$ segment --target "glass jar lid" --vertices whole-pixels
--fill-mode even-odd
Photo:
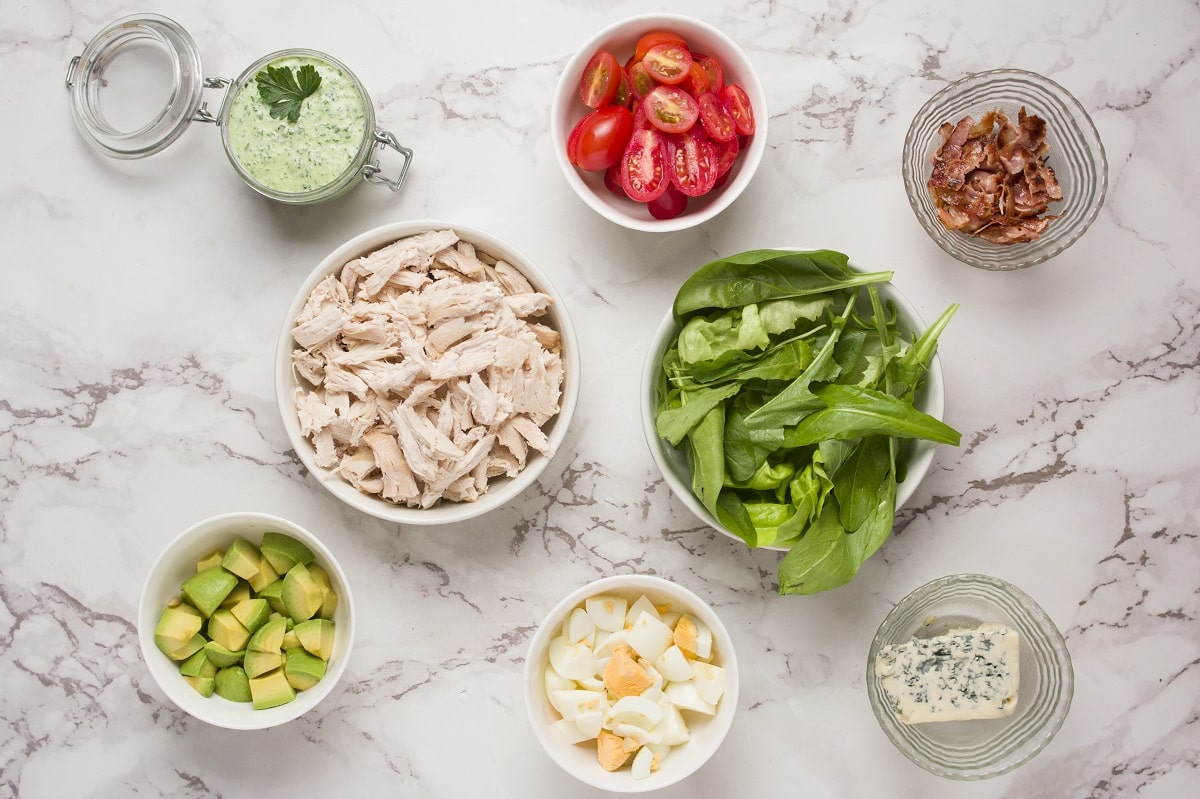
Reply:
[[[140,14],[115,21],[99,32],[71,62],[65,82],[71,93],[74,121],[86,140],[110,156],[123,159],[137,159],[157,153],[178,139],[201,107],[201,95],[205,86],[198,49],[192,37],[174,21],[156,14]]]

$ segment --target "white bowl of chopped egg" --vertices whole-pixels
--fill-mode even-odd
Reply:
[[[669,580],[645,575],[623,575],[600,579],[571,592],[550,611],[530,642],[524,670],[525,703],[534,734],[552,760],[583,783],[606,791],[630,793],[664,788],[691,775],[715,753],[730,728],[738,702],[738,668],[732,642],[717,614],[693,592]]]
[[[436,525],[466,520],[508,503],[538,478],[564,440],[579,394],[579,355],[574,330],[561,297],[544,272],[512,245],[486,232],[451,222],[427,219],[393,223],[364,232],[330,252],[303,283],[285,317],[277,348],[275,389],[282,420],[296,454],[320,485],[346,504],[371,515],[401,524]]]

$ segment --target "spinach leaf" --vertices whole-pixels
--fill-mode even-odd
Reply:
[[[710,410],[703,418],[687,435],[689,446],[689,464],[692,475],[692,490],[709,511],[716,515],[717,502],[724,482],[724,456],[723,441],[724,419],[724,405],[718,404]]]
[[[847,531],[856,531],[865,521],[870,513],[874,511],[879,501],[879,490],[892,470],[889,437],[874,435],[863,438],[839,467],[833,473],[833,491],[840,509],[840,523]]]
[[[682,402],[679,406],[666,408],[659,411],[656,418],[656,431],[660,437],[669,441],[673,446],[677,446],[708,414],[712,409],[737,393],[740,387],[738,383],[730,383],[720,387],[681,391],[679,395]]]
[[[847,535],[847,547],[850,558],[860,566],[878,550],[891,534],[895,518],[896,481],[890,477],[879,488],[876,497],[878,501],[875,507],[859,527]]]
[[[771,300],[808,296],[875,282],[886,282],[892,278],[892,272],[863,273],[850,268],[845,254],[826,250],[803,252],[779,250],[756,250],[713,261],[696,272],[679,289],[673,307],[673,315],[679,321],[698,311],[713,308],[730,309]]]
[[[811,414],[784,433],[784,446],[793,447],[814,444],[827,439],[849,439],[875,434],[889,435],[904,438],[918,438],[958,446],[961,435],[951,427],[900,399],[879,391],[840,384],[828,384],[817,391],[817,397],[828,406]]]
[[[811,383],[833,379],[839,368],[833,357],[839,337],[847,322],[855,301],[852,295],[842,314],[833,321],[830,332],[823,345],[804,372],[785,388],[746,418],[747,428],[752,432],[778,429],[796,423],[804,412],[815,410],[826,404],[810,390]]]
[[[720,523],[743,539],[751,547],[762,546],[758,537],[758,530],[741,498],[735,491],[725,490],[720,493],[713,513]]]
[[[780,594],[813,594],[840,586],[850,581],[859,567],[847,545],[847,536],[838,519],[839,513],[836,500],[827,500],[821,513],[801,538],[795,542],[780,562],[778,576]]]

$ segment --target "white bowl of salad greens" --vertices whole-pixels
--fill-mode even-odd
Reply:
[[[959,306],[951,305],[929,326],[891,282],[891,271],[867,271],[838,252],[823,250],[754,250],[719,259],[702,267],[682,285],[649,347],[642,378],[642,424],[650,451],[671,490],[687,508],[708,525],[752,547],[786,551],[779,565],[779,594],[811,594],[844,585],[891,534],[896,511],[908,501],[931,466],[938,444],[958,446],[960,433],[942,421],[945,392],[936,342]]]

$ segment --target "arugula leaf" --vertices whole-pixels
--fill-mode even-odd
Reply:
[[[960,434],[951,427],[898,398],[880,391],[847,385],[829,384],[818,390],[815,395],[828,406],[811,414],[784,433],[784,446],[796,447],[814,444],[827,439],[850,439],[872,434],[881,434],[904,438],[918,438],[956,446],[960,443]]]
[[[298,121],[303,100],[313,94],[321,84],[321,76],[312,65],[305,64],[296,71],[289,67],[275,67],[269,66],[256,74],[255,78],[260,96],[269,107],[270,117],[278,119],[287,119],[291,124]]]

